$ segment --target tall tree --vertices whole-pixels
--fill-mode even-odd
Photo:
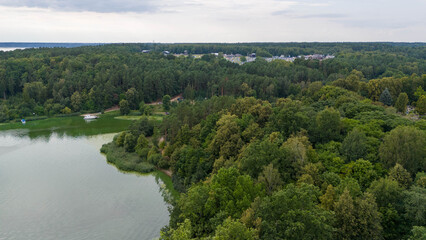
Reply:
[[[408,102],[408,95],[404,92],[402,93],[400,93],[395,103],[395,107],[397,110],[397,111],[402,113],[405,114]]]
[[[320,142],[326,142],[339,139],[341,126],[340,125],[340,115],[339,111],[338,111],[333,108],[328,108],[327,106],[327,108],[320,112],[318,114],[316,118],[317,130]]]
[[[265,199],[261,204],[258,215],[262,220],[261,226],[260,239],[321,239],[332,239],[333,228],[331,227],[332,216],[330,212],[318,206],[318,201],[319,191],[315,186],[304,184],[297,186],[293,184],[288,184],[285,189],[275,192],[272,196]]]
[[[170,110],[171,98],[169,95],[164,95],[162,101],[164,110],[167,111],[169,111]]]
[[[361,198],[357,198],[354,200],[347,189],[346,189],[340,197],[334,208],[336,220],[335,225],[337,229],[336,234],[336,239],[371,239],[382,239],[382,228],[380,224],[380,214],[377,210],[377,206],[372,195],[367,193]]]
[[[426,170],[426,134],[425,132],[414,127],[406,126],[399,126],[386,135],[383,142],[380,147],[379,152],[381,161],[389,168],[393,167],[397,163],[401,164],[406,169],[413,175],[417,172]]]
[[[122,115],[126,115],[130,113],[130,109],[129,104],[127,100],[123,99],[124,100],[121,100],[119,104],[120,108],[120,112]]]
[[[367,153],[367,138],[364,132],[360,130],[356,128],[348,134],[344,140],[341,147],[342,154],[345,156],[348,161],[353,161],[365,157]]]
[[[214,239],[217,240],[226,240],[230,239],[237,240],[252,240],[256,239],[256,234],[254,230],[252,229],[248,229],[245,225],[238,221],[227,218],[223,223],[223,224],[218,226],[215,233]]]
[[[77,90],[76,93],[75,91],[71,97],[71,104],[73,108],[73,110],[77,112],[78,111],[80,110],[82,103],[82,98],[79,92]]]
[[[391,106],[393,101],[392,98],[391,94],[390,93],[388,88],[385,88],[385,89],[380,96],[379,101],[388,106]]]
[[[426,95],[422,95],[416,103],[416,109],[419,114],[422,115],[426,114]]]
[[[272,163],[267,166],[264,167],[262,172],[258,179],[258,181],[264,185],[266,189],[268,195],[270,195],[275,191],[280,188],[280,187],[283,183],[280,177],[278,170],[274,168]]]
[[[400,185],[401,186],[407,189],[411,184],[412,183],[412,179],[409,172],[401,165],[397,163],[389,172],[389,178],[398,182]]]

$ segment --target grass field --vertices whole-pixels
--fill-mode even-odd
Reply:
[[[115,119],[124,120],[132,120],[130,121],[138,120],[146,116],[116,116]],[[162,121],[164,117],[165,116],[158,115],[154,115],[152,116],[148,116],[148,119],[151,120],[158,121]]]

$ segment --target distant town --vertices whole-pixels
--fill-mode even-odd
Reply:
[[[311,55],[288,56],[280,55],[282,56],[262,57],[262,58],[269,62],[276,60],[282,60],[292,62],[296,59],[300,58],[305,60],[312,59],[321,61],[323,60],[332,59],[336,57],[332,55],[314,54]],[[252,53],[246,56],[239,54],[228,54],[210,53],[216,56],[223,55],[223,58],[231,62],[241,65],[245,63],[251,62],[255,61],[257,57],[256,53]],[[194,58],[201,58],[204,54],[190,54],[185,49],[184,53],[173,53],[173,54],[168,51],[161,52],[165,55],[172,55],[176,57],[184,56],[186,57],[190,56]],[[152,50],[143,50],[142,53],[150,53]]]

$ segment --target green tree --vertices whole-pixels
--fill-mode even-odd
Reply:
[[[171,97],[168,95],[164,95],[162,99],[163,107],[165,111],[169,111],[170,109],[171,102],[169,101],[171,101]]]
[[[410,174],[404,167],[397,163],[389,172],[389,178],[398,182],[400,185],[401,186],[407,189],[411,184],[412,183],[412,179]]]
[[[125,94],[126,98],[127,102],[128,101],[130,109],[137,109],[139,101],[139,98],[137,90],[135,88],[131,88],[127,90]]]
[[[352,197],[346,188],[343,193],[339,198],[339,199],[335,204],[334,209],[335,213],[335,226],[337,226],[336,239],[355,239],[357,236],[356,227],[357,229],[356,222],[356,211]]]
[[[231,239],[236,240],[252,240],[256,239],[256,235],[254,230],[252,229],[248,229],[245,225],[238,221],[228,218],[222,224],[217,227],[214,238],[216,240],[227,240]]]
[[[426,226],[426,188],[416,186],[412,186],[409,191],[406,191],[407,196],[405,199],[404,204],[406,211],[406,218],[415,226]]]
[[[320,197],[321,205],[324,209],[328,210],[332,210],[334,209],[334,205],[337,199],[337,195],[335,190],[333,186],[328,184],[325,194]]]
[[[223,115],[217,122],[217,129],[216,134],[210,144],[209,149],[211,153],[218,158],[221,157],[226,160],[231,157],[235,157],[238,153],[243,144],[241,137],[240,129],[237,123],[237,117],[234,115]]]
[[[426,238],[426,227],[424,226],[414,226],[412,230],[412,236],[408,239],[411,240],[425,240]]]
[[[332,108],[327,108],[320,112],[319,112],[316,118],[317,129],[318,135],[320,142],[328,142],[330,141],[339,139],[340,135],[340,127],[341,129],[340,122],[340,112]]]
[[[178,223],[178,227],[175,229],[170,229],[169,232],[166,233],[162,231],[161,234],[161,238],[159,239],[166,240],[189,240],[193,239],[192,236],[192,230],[191,223],[189,219],[185,219],[185,221],[181,223]]]
[[[72,112],[70,108],[66,107],[60,111],[64,114],[71,114],[71,112]]]
[[[346,188],[334,207],[336,222],[335,220],[336,234],[336,239],[382,239],[382,228],[380,224],[380,214],[377,210],[377,206],[372,195],[367,193],[361,198],[357,198],[354,200]]]
[[[380,96],[379,101],[388,106],[391,106],[393,101],[392,98],[392,97],[388,89],[389,88],[385,88],[385,89]]]
[[[397,111],[402,113],[405,114],[408,102],[408,96],[407,94],[403,92],[404,93],[400,93],[395,103],[395,107],[397,110]]]
[[[47,89],[42,82],[33,82],[31,83],[25,83],[23,89],[23,96],[26,101],[30,101],[28,100],[33,99],[37,102],[40,103],[44,103],[45,99],[46,101]]]
[[[125,136],[123,145],[124,145],[125,150],[128,152],[133,152],[135,151],[135,147],[137,142],[137,138],[131,133],[127,133]]]
[[[284,137],[288,137],[292,134],[296,134],[298,132],[303,128],[307,129],[309,119],[304,110],[302,103],[299,101],[295,101],[288,99],[278,99],[276,105],[278,106],[274,108],[274,112],[271,117],[270,123],[276,131],[278,131],[284,135]]]
[[[115,140],[116,145],[121,147],[122,146],[124,145],[125,136],[127,135],[127,132],[121,132],[120,134],[116,135]]]
[[[240,164],[242,170],[247,173],[254,178],[257,178],[264,168],[266,166],[271,163],[276,165],[276,167],[286,168],[284,160],[283,162],[284,155],[283,151],[279,149],[278,143],[272,142],[268,139],[261,141],[257,140],[250,143],[244,148],[239,156],[239,160]]]
[[[416,109],[419,114],[422,115],[426,114],[426,95],[422,95],[416,103]]]
[[[255,92],[254,91],[248,84],[244,82],[245,83],[242,83],[240,87],[241,91],[242,92],[244,97],[246,97],[253,96]]]
[[[333,230],[331,225],[332,215],[327,210],[320,208],[317,204],[318,202],[319,190],[312,185],[302,184],[299,187],[293,184],[290,184],[284,189],[274,193],[271,197],[267,197],[261,204],[258,215],[262,220],[261,226],[260,239],[331,239]]]
[[[82,105],[82,98],[79,92],[77,90],[76,93],[75,91],[71,97],[71,106],[72,106],[74,111],[78,112],[80,109]]]
[[[120,101],[119,104],[120,108],[120,112],[122,115],[126,115],[130,113],[130,109],[129,104],[127,100],[124,99]]]
[[[367,192],[371,193],[375,197],[379,210],[382,215],[381,224],[384,229],[384,235],[386,239],[400,239],[406,234],[409,229],[409,225],[403,215],[404,211],[403,203],[405,195],[404,195],[402,187],[398,185],[398,182],[388,178],[383,178],[373,182]]]
[[[421,86],[418,86],[415,92],[414,91],[414,95],[418,101],[418,98],[419,100],[421,96],[426,95],[426,90],[425,92]]]
[[[242,213],[245,209],[249,208],[254,199],[258,196],[263,196],[260,184],[255,184],[249,175],[241,175],[236,168],[221,168],[218,173],[212,176],[211,180],[203,183],[194,185],[188,189],[187,193],[181,195],[174,210],[180,212],[179,219],[190,219],[195,237],[202,237],[213,233],[217,226],[221,225],[226,218],[230,217],[235,219],[240,218]]]
[[[275,191],[280,188],[280,187],[283,183],[280,177],[278,170],[274,168],[272,163],[267,166],[264,167],[263,170],[258,179],[259,182],[265,186],[268,195],[270,195]]]
[[[394,167],[396,163],[400,164],[413,175],[418,172],[426,170],[426,134],[425,132],[414,127],[406,126],[399,126],[386,135],[383,142],[380,147],[379,152],[380,158],[384,165],[389,168]]]
[[[141,101],[139,105],[139,110],[142,115],[148,115],[146,109],[147,111],[147,107],[148,108],[150,107],[144,103],[146,102],[142,101]]]
[[[356,128],[348,134],[344,140],[341,146],[341,150],[343,155],[345,156],[348,161],[353,161],[358,159],[363,158],[367,155],[367,138],[364,132],[360,130]]]
[[[355,179],[359,184],[362,189],[366,189],[370,184],[370,183],[378,177],[378,175],[375,170],[373,165],[370,161],[362,159],[358,159],[357,161],[351,162],[347,164],[343,167],[342,172],[347,177],[349,177]]]
[[[143,133],[141,134],[140,134],[137,140],[136,146],[135,147],[135,151],[137,151],[137,152],[142,150],[143,149],[148,147],[149,142],[148,140]]]
[[[289,174],[294,180],[297,174],[302,170],[303,166],[309,163],[309,157],[312,155],[313,149],[309,141],[308,137],[298,134],[300,135],[293,136],[287,139],[287,141],[283,143],[282,148],[286,156],[283,158],[287,161],[282,161],[279,166],[281,171],[279,172],[285,176]]]

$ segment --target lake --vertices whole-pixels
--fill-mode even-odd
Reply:
[[[18,50],[16,49],[22,50],[26,48],[11,47],[0,47],[0,51],[5,51],[3,52]]]
[[[169,216],[167,199],[171,196],[164,184],[171,180],[161,173],[142,175],[121,172],[107,163],[105,157],[98,151],[103,144],[112,141],[114,133],[125,129],[130,122],[111,118],[98,119],[92,122],[86,122],[79,117],[57,119],[56,127],[52,119],[29,122],[19,129],[6,130],[0,131],[0,239],[44,239],[153,239],[159,236],[160,229],[168,224]]]

